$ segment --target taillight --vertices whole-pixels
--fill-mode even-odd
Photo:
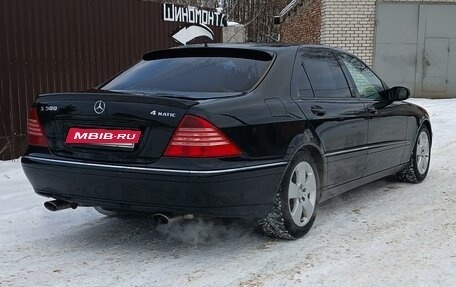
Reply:
[[[224,157],[231,157],[238,156],[242,154],[238,147],[233,143],[217,128],[205,119],[196,116],[186,115],[182,120],[176,130],[164,154],[165,156],[174,157],[188,157],[201,158]]]
[[[37,112],[35,108],[30,108],[28,114],[28,135],[29,145],[47,147],[48,145],[44,136],[38,117]]]

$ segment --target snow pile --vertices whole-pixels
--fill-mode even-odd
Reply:
[[[36,205],[43,199],[32,192],[32,188],[30,184],[26,179],[21,169],[19,160],[12,161],[0,161],[0,216],[18,212],[22,212],[38,206]]]

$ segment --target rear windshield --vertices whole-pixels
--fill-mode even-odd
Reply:
[[[228,93],[249,91],[255,86],[267,71],[272,61],[272,57],[268,59],[254,59],[250,58],[217,56],[205,57],[197,56],[199,57],[180,57],[146,60],[141,61],[118,76],[102,88],[103,90],[120,91],[133,91],[170,94],[177,93]]]

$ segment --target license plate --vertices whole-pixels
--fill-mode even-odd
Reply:
[[[105,146],[112,147],[129,148],[133,148],[139,141],[141,135],[141,131],[136,130],[114,129],[70,128],[66,139],[65,144],[84,144]]]

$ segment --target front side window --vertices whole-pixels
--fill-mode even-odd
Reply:
[[[376,100],[381,100],[381,93],[384,89],[383,85],[380,79],[362,62],[355,58],[345,54],[341,54],[342,61],[343,61],[352,78],[361,98]]]
[[[303,64],[308,76],[316,98],[351,98],[351,93],[345,77],[341,68],[335,56],[330,50],[318,49],[306,49],[303,53]]]

